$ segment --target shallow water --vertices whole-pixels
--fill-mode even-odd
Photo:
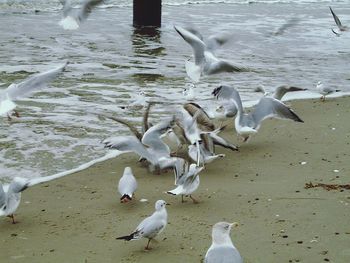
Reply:
[[[232,40],[218,51],[218,56],[254,69],[258,73],[222,74],[203,78],[195,88],[196,98],[201,105],[212,105],[214,101],[210,94],[212,89],[222,84],[233,85],[239,89],[245,101],[257,99],[260,95],[252,91],[259,85],[264,85],[269,91],[281,84],[291,84],[312,89],[320,79],[327,85],[349,92],[350,33],[337,38],[330,30],[335,25],[328,8],[330,3],[344,24],[350,24],[350,1],[329,2],[295,1],[262,1],[252,4],[240,0],[222,1],[193,1],[169,0],[164,2],[162,28],[152,36],[141,35],[132,28],[132,7],[129,1],[108,1],[101,7],[95,10],[78,31],[68,32],[57,26],[61,18],[59,1],[0,1],[0,36],[0,88],[5,88],[13,82],[18,82],[33,73],[50,69],[68,60],[67,71],[46,89],[18,102],[18,107],[21,117],[10,122],[3,116],[0,121],[0,178],[10,178],[17,175],[28,177],[44,176],[74,168],[81,164],[105,155],[107,151],[101,146],[101,140],[110,136],[129,133],[124,127],[111,121],[99,118],[99,114],[111,114],[130,119],[137,123],[141,120],[142,110],[137,108],[125,109],[120,107],[130,104],[141,90],[145,92],[147,99],[169,103],[169,107],[157,106],[152,110],[151,118],[158,119],[185,101],[181,90],[190,83],[185,73],[184,62],[191,54],[191,49],[173,29],[173,25],[194,25],[206,36],[219,32],[229,32],[233,34]],[[279,36],[273,36],[274,32],[289,19],[297,16],[299,22]]]

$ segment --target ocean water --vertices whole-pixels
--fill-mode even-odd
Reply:
[[[330,30],[336,27],[328,7],[331,5],[343,23],[350,25],[350,1],[282,0],[247,1],[239,0],[163,0],[162,28],[147,36],[132,28],[132,0],[108,0],[93,12],[78,31],[64,31],[58,24],[61,18],[61,6],[58,1],[28,0],[0,1],[0,90],[15,82],[19,82],[31,74],[47,70],[69,61],[66,72],[45,89],[19,101],[17,109],[22,117],[9,122],[6,117],[0,117],[0,179],[7,180],[15,176],[32,177],[44,176],[72,169],[92,160],[100,158],[108,153],[101,143],[104,138],[130,133],[125,127],[107,119],[99,118],[100,113],[126,118],[137,124],[141,122],[142,109],[135,107],[122,109],[133,102],[140,91],[144,91],[147,100],[160,101],[168,104],[155,106],[151,113],[151,118],[156,121],[173,111],[186,101],[182,93],[183,89],[192,82],[186,77],[184,62],[193,53],[190,47],[175,31],[173,25],[193,25],[206,37],[219,32],[232,33],[232,39],[217,52],[218,57],[227,59],[237,64],[252,68],[258,72],[232,74],[228,73],[204,77],[195,88],[196,102],[204,106],[215,105],[211,92],[218,85],[227,84],[238,88],[245,102],[255,100],[261,95],[252,91],[256,87],[263,84],[269,91],[282,84],[291,84],[307,88],[312,92],[321,79],[325,84],[349,92],[350,33],[337,37]],[[280,35],[273,35],[281,25],[294,18],[299,21]]]

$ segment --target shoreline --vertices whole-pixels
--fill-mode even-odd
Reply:
[[[241,145],[239,153],[217,147],[217,153],[225,153],[226,157],[209,164],[200,175],[201,183],[194,196],[201,201],[197,206],[189,200],[182,205],[181,198],[163,193],[173,188],[173,172],[154,176],[137,163],[137,156],[133,154],[123,154],[66,177],[30,188],[23,192],[21,204],[16,213],[18,224],[12,225],[8,218],[0,218],[0,227],[2,246],[2,258],[10,262],[161,262],[160,258],[166,256],[167,262],[200,262],[211,243],[211,226],[218,221],[238,221],[241,225],[231,231],[231,237],[246,263],[255,262],[346,262],[350,260],[350,235],[348,227],[350,193],[346,190],[327,191],[320,188],[304,189],[305,183],[317,183],[346,184],[350,182],[347,173],[350,167],[348,161],[350,97],[329,98],[323,103],[316,99],[290,101],[293,110],[304,120],[304,124],[280,120],[268,120],[264,122],[259,132],[249,143]],[[154,201],[163,199],[171,204],[168,209],[168,226],[157,238],[158,242],[151,242],[152,251],[146,252],[142,249],[148,240],[142,240],[127,242],[115,240],[117,236],[129,234],[143,218],[154,212]],[[136,200],[128,204],[120,204],[116,186],[125,166],[131,166],[139,184],[136,194]],[[237,143],[237,139],[232,130],[232,120],[223,133],[224,137]],[[137,201],[143,198],[150,200],[144,203]]]

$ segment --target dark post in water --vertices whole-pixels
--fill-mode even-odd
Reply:
[[[133,0],[133,26],[136,27],[149,26],[160,27],[161,25],[161,0]]]

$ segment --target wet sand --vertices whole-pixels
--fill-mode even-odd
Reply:
[[[278,120],[266,120],[258,135],[246,144],[241,145],[240,152],[231,152],[217,147],[218,152],[225,153],[226,157],[208,165],[201,175],[201,184],[194,196],[200,200],[200,204],[194,204],[190,201],[181,204],[181,198],[168,195],[163,192],[173,188],[174,179],[172,173],[153,175],[139,165],[135,155],[126,154],[61,179],[33,187],[23,192],[22,201],[16,215],[19,224],[12,225],[9,218],[0,218],[0,246],[1,262],[175,262],[201,262],[211,242],[211,226],[218,221],[238,221],[240,225],[232,230],[231,237],[246,263],[275,262],[337,262],[350,262],[350,190],[326,190],[322,188],[304,189],[305,183],[349,184],[350,97],[325,100],[324,104],[318,100],[295,101],[290,102],[298,115],[304,120],[304,124]],[[154,212],[154,201],[162,198],[172,205],[167,207],[169,223],[167,227],[152,244],[152,251],[144,251],[147,240],[125,242],[114,238],[130,233],[142,219]],[[135,201],[127,204],[120,204],[116,188],[125,166],[131,166],[139,184]],[[224,136],[238,143],[237,137],[230,128],[225,131]],[[149,202],[141,203],[140,198],[147,198]]]

